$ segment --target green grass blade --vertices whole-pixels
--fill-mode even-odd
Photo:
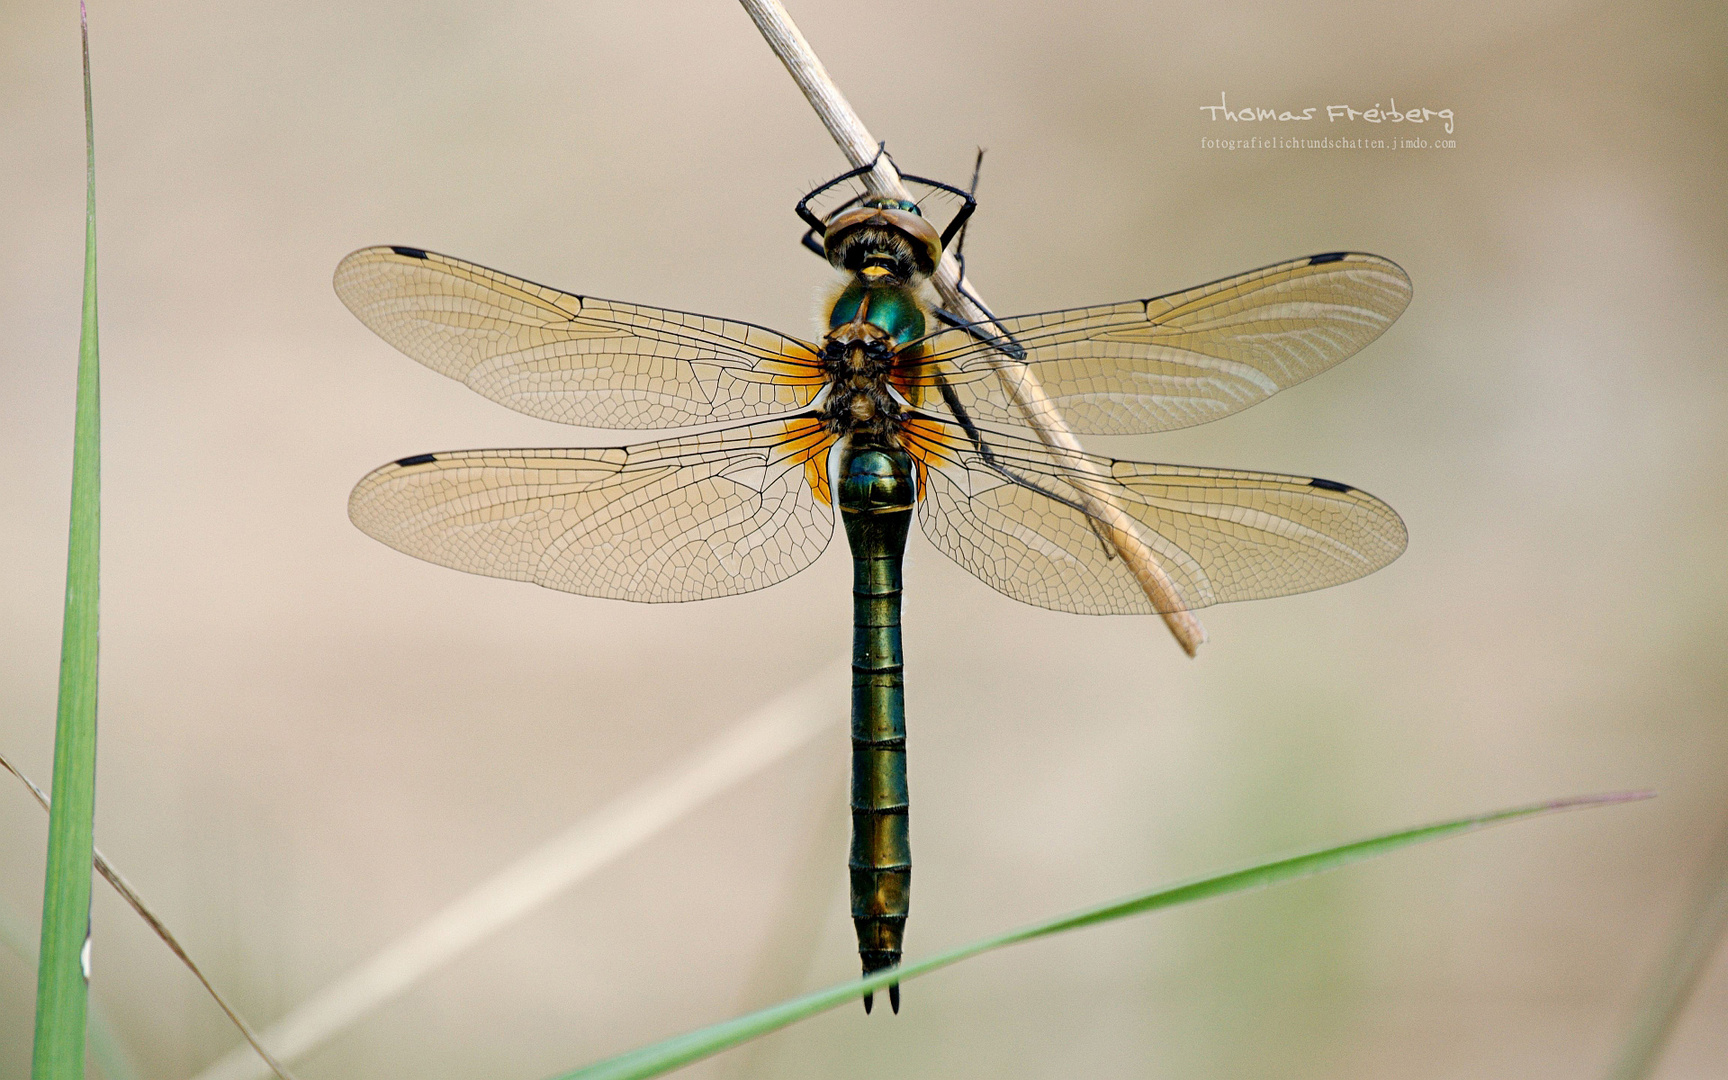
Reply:
[[[65,607],[49,836],[42,924],[32,1080],[83,1080],[88,1000],[86,962],[92,877],[98,640],[100,446],[93,129],[87,25],[81,8],[87,149],[87,199],[84,295],[77,386],[73,477]]]
[[[102,853],[100,849],[93,846],[95,868],[202,985],[217,1005],[237,1028],[255,1052],[281,1080],[295,1080],[294,1076],[265,1048],[252,1028],[219,992],[160,918],[147,906],[127,879]],[[27,776],[0,753],[0,768],[10,773],[28,789],[44,811],[50,811],[51,803],[47,795]],[[90,1044],[93,1050],[100,1050],[102,1046],[93,1034]],[[30,963],[35,966],[35,952],[30,953]]]
[[[1067,931],[1225,894],[1261,888],[1373,858],[1407,846],[1454,836],[1507,822],[1565,810],[1648,798],[1651,792],[1632,792],[1562,799],[1405,830],[1295,856],[1258,863],[1242,869],[1161,888],[994,936],[912,963],[786,1001],[751,1014],[667,1039],[562,1075],[555,1080],[645,1080],[859,998],[861,994],[911,979],[994,949]]]
[[[97,1001],[93,999],[90,1003],[87,1046],[101,1076],[108,1080],[141,1080],[141,1076]],[[37,934],[6,905],[0,903],[0,943],[16,955],[33,970],[37,967]]]
[[[1719,834],[1706,861],[1699,893],[1684,916],[1660,966],[1641,990],[1637,1012],[1608,1074],[1609,1080],[1641,1080],[1652,1072],[1669,1037],[1728,928],[1728,828]]]

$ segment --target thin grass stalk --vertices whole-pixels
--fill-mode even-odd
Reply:
[[[909,198],[894,163],[878,153],[881,144],[872,136],[778,0],[740,0],[771,49],[782,62],[853,167],[875,163],[872,171],[861,178],[872,194]],[[1194,657],[1207,635],[1149,545],[1139,524],[1100,488],[1076,485],[1071,489],[1131,571],[1147,597],[1187,655]],[[1033,431],[1058,460],[1077,473],[1103,478],[1028,365],[1013,360],[1004,353],[994,365],[998,379]],[[990,317],[970,276],[962,281],[959,263],[951,252],[945,252],[931,282],[947,307],[972,323],[988,325]]]
[[[989,951],[1051,935],[1210,898],[1263,888],[1350,865],[1406,847],[1546,814],[1650,798],[1652,792],[1625,792],[1560,799],[1408,829],[1294,856],[1270,860],[1235,870],[1145,892],[976,941],[937,955],[796,998],[747,1015],[658,1042],[559,1076],[554,1080],[647,1080],[844,1004],[896,982],[902,983]]]
[[[282,1060],[291,1061],[317,1048],[461,953],[637,847],[699,805],[785,757],[833,725],[843,712],[830,707],[846,670],[838,665],[824,669],[763,707],[685,759],[601,807],[483,881],[337,979],[270,1026],[261,1036]],[[261,1080],[265,1070],[240,1046],[199,1073],[195,1080]]]
[[[87,203],[83,303],[75,414],[74,459],[65,602],[50,821],[43,907],[32,1080],[83,1080],[88,1001],[89,925],[92,876],[98,670],[100,499],[100,429],[93,124],[87,22],[81,2],[84,94],[87,148]]]
[[[1708,854],[1698,895],[1683,916],[1662,963],[1642,989],[1634,1017],[1607,1077],[1611,1080],[1642,1080],[1652,1073],[1709,962],[1718,951],[1724,934],[1728,932],[1728,823],[1724,824]]]

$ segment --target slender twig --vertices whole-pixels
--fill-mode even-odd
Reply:
[[[1075,473],[1101,481],[1099,486],[1074,485],[1086,513],[1097,522],[1185,652],[1193,657],[1207,636],[1145,540],[1139,524],[1106,494],[1102,482],[1108,479],[1085,452],[1029,366],[1003,354],[993,362],[999,380],[1032,429],[1058,461]],[[872,194],[909,198],[893,162],[877,152],[880,144],[873,138],[778,0],[740,0],[774,53],[779,57],[851,164],[860,168],[875,160],[874,169],[862,178]],[[970,277],[962,281],[960,267],[951,252],[945,252],[932,282],[948,309],[973,322],[989,326],[990,318]]]
[[[842,671],[837,667],[824,669],[741,722],[686,761],[614,801],[481,884],[272,1025],[262,1038],[224,999],[168,929],[99,850],[94,850],[94,866],[196,977],[267,1068],[283,1080],[297,1079],[262,1043],[265,1038],[289,1059],[303,1055],[471,946],[637,846],[703,802],[785,757],[830,725],[836,714],[823,706]],[[266,1073],[242,1046],[204,1070],[198,1080],[255,1080]],[[0,765],[19,779],[46,811],[50,805],[48,795],[1,754]]]
[[[264,1048],[254,1031],[215,988],[166,926],[145,904],[127,880],[98,849],[93,847],[93,863],[95,868],[150,927],[198,980],[259,1056],[281,1080],[297,1080],[294,1076]],[[45,812],[50,810],[50,799],[32,780],[0,754],[0,766],[22,781]]]
[[[636,848],[693,809],[802,747],[844,714],[829,706],[844,669],[828,666],[763,707],[684,760],[606,804],[477,885],[313,995],[267,1029],[265,1036],[289,1061],[301,1057],[460,954]],[[196,1080],[256,1080],[261,1071],[241,1047],[201,1071]]]

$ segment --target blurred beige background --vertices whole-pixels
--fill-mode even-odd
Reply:
[[[1086,619],[1014,605],[913,539],[906,620],[917,877],[909,946],[918,955],[1039,916],[1257,857],[1545,796],[1648,785],[1660,800],[1498,830],[1314,880],[1005,951],[908,986],[899,1018],[845,1008],[690,1071],[691,1077],[1589,1077],[1601,1071],[1728,815],[1725,277],[1726,22],[1720,4],[1101,4],[795,3],[792,12],[874,130],[912,171],[963,180],[976,145],[989,147],[971,250],[974,277],[1003,314],[1156,294],[1298,255],[1352,247],[1397,259],[1416,283],[1409,313],[1359,358],[1242,416],[1181,434],[1090,442],[1116,456],[1318,474],[1369,488],[1403,513],[1410,551],[1373,578],[1322,593],[1204,612],[1213,642],[1190,663],[1154,619]],[[826,268],[798,247],[793,201],[844,163],[736,4],[94,2],[105,417],[104,653],[98,839],[249,1016],[265,1025],[477,882],[845,652],[850,628],[844,543],[796,579],[755,595],[685,606],[630,606],[458,574],[386,550],[346,522],[348,488],[382,461],[441,448],[629,442],[517,416],[395,354],[340,306],[328,282],[338,259],[366,243],[420,244],[575,291],[728,315],[807,335]],[[297,1065],[305,1078],[538,1078],[855,972],[843,886],[844,694],[829,733],[458,960]],[[50,772],[82,242],[82,134],[75,4],[0,7],[0,747],[44,782]],[[93,991],[148,1078],[189,1078],[238,1041],[192,979],[99,884]],[[1424,104],[1456,111],[1456,150],[1233,154],[1200,147],[1225,131],[1199,110],[1226,92],[1233,105]],[[46,818],[10,783],[0,784],[0,906],[34,927]],[[1706,976],[1659,1076],[1718,1077],[1728,1056],[1728,959]],[[33,975],[0,953],[0,1077],[27,1076]]]

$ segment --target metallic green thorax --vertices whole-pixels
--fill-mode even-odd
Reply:
[[[859,436],[849,440],[841,457],[838,501],[854,560],[854,622],[852,714],[852,794],[853,836],[850,857],[851,907],[864,974],[898,965],[909,903],[910,863],[901,628],[902,562],[914,501],[913,463],[906,451]],[[890,992],[897,1011],[897,985]]]
[[[924,335],[926,323],[923,311],[910,289],[902,287],[873,287],[854,281],[838,297],[830,311],[829,330],[834,330],[855,319],[861,306],[865,306],[867,321],[883,330],[896,346],[902,346]]]

